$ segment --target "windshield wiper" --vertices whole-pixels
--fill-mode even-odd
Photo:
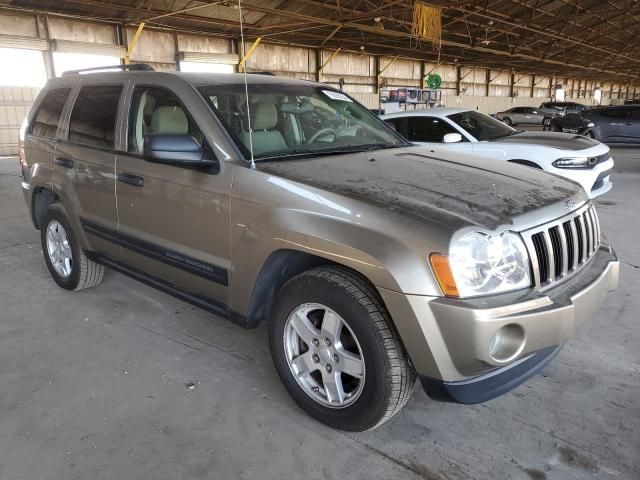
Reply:
[[[276,154],[264,156],[254,159],[257,161],[281,159],[289,157],[299,158],[328,155],[337,155],[351,153],[356,153],[375,150],[378,149],[401,147],[403,145],[387,144],[368,144],[365,145],[334,147],[323,149],[305,150],[307,149],[297,149],[285,151]]]

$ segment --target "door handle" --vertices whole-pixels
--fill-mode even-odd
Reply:
[[[144,183],[143,177],[131,174],[125,173],[119,173],[117,176],[117,180],[124,183],[134,186],[139,187],[143,187]]]
[[[70,169],[74,167],[74,161],[68,158],[64,157],[55,157],[54,162],[57,165],[61,166],[65,168],[69,168]]]

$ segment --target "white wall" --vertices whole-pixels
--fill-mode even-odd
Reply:
[[[21,124],[39,91],[39,88],[19,87],[0,87],[0,156],[7,155],[16,155],[17,151],[18,135]]]

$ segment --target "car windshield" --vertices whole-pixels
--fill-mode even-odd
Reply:
[[[519,132],[518,131],[487,115],[474,111],[468,111],[449,115],[448,118],[479,141],[486,140],[492,140],[505,137]]]
[[[248,85],[249,115],[247,115],[247,100],[244,84],[230,85],[208,85],[197,87],[200,92],[244,155],[246,159],[251,159],[251,149],[256,160],[308,157],[340,153],[371,150],[409,145],[410,144],[364,107],[341,92],[320,86],[265,83]]]

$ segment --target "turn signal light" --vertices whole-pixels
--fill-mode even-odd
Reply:
[[[435,253],[432,253],[429,258],[431,266],[440,287],[445,295],[457,297],[459,294],[449,263],[447,255]]]

